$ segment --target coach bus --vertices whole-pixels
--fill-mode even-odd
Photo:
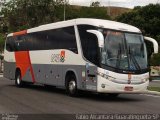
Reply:
[[[80,18],[71,20],[54,23],[43,25],[33,28],[9,34],[6,41],[4,55],[4,77],[15,81],[15,83],[18,87],[22,87],[26,82],[34,83],[38,83],[46,85],[50,85],[66,89],[67,93],[71,96],[77,96],[78,90],[89,91],[100,93],[107,93],[116,96],[121,93],[141,93],[146,92],[149,81],[149,67],[147,61],[147,54],[146,47],[143,36],[141,32],[138,28],[122,23],[106,20],[94,19]],[[145,40],[151,41],[154,46],[154,52],[156,53],[158,50],[158,46],[155,40],[145,36]]]

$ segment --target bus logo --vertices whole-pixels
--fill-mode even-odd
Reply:
[[[61,51],[60,54],[52,54],[51,57],[51,62],[61,63],[59,62],[63,63],[65,60],[65,51]]]
[[[65,51],[61,51],[60,60],[62,62],[66,61],[65,60]]]

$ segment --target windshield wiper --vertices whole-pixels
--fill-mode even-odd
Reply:
[[[129,47],[129,51],[130,59],[132,59],[134,66],[139,70],[141,70],[141,68],[136,59],[135,60],[135,56],[131,53],[130,46]]]
[[[120,64],[122,51],[121,48],[121,44],[119,42],[119,48],[117,56],[116,68],[119,68]]]

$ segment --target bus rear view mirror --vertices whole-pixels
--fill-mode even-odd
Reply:
[[[103,34],[99,31],[95,30],[87,30],[87,32],[91,33],[96,35],[98,39],[98,44],[100,48],[103,48],[104,46],[104,38]]]
[[[153,44],[154,52],[154,53],[158,53],[158,44],[156,40],[150,37],[144,37],[144,40],[146,40],[152,43]]]

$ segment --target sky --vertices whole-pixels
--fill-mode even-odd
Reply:
[[[91,6],[89,5],[93,2],[99,1],[101,6],[115,6],[129,8],[134,8],[136,6],[144,6],[150,4],[150,3],[155,4],[157,3],[160,4],[160,0],[67,0],[66,1],[70,3],[68,4],[74,5],[87,6]],[[2,0],[0,0],[0,1],[4,1]],[[8,1],[10,0],[5,0]]]
[[[123,7],[130,8],[134,8],[134,6],[144,6],[150,4],[148,3],[152,3],[154,4],[159,3],[160,5],[160,0],[67,0],[65,1],[70,1],[68,2],[72,5],[74,5],[89,6],[92,2],[99,1],[101,6],[114,6]]]

